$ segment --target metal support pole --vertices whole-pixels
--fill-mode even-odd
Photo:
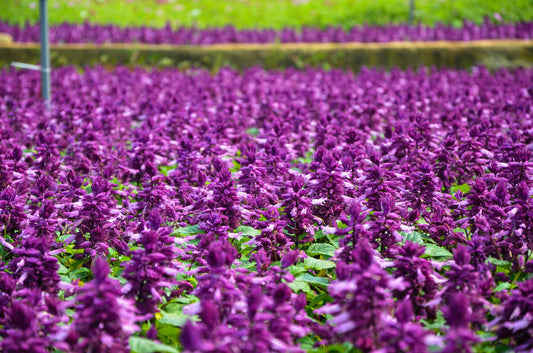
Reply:
[[[51,109],[50,108],[51,92],[51,87],[50,76],[51,72],[50,63],[49,40],[48,21],[47,0],[39,0],[40,22],[40,42],[41,46],[40,50],[41,70],[41,90],[43,99],[44,99],[47,110]]]
[[[414,16],[415,4],[415,0],[409,0],[409,11],[408,20],[408,24],[411,25],[413,24]]]

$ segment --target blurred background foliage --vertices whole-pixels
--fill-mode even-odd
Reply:
[[[409,7],[409,0],[49,0],[50,24],[89,22],[103,24],[113,24],[123,26],[141,26],[162,27],[168,23],[174,27],[220,27],[231,24],[238,28],[274,28],[310,26],[314,27],[341,26],[347,28],[361,24],[378,25],[407,22]],[[478,23],[488,18],[492,21],[517,22],[533,20],[533,0],[415,0],[416,10],[414,14],[415,24],[432,25],[439,22],[460,27],[465,20]],[[14,24],[34,23],[38,21],[38,0],[0,0],[0,20]]]

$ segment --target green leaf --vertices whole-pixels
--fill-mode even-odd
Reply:
[[[512,284],[508,282],[503,282],[498,285],[498,286],[493,289],[493,292],[500,292],[504,290],[509,289],[512,287]]]
[[[236,228],[234,232],[236,233],[240,233],[239,232],[244,236],[257,236],[261,234],[261,231],[260,231],[248,226],[240,226]]]
[[[325,243],[314,243],[308,248],[307,253],[309,255],[321,255],[330,257],[334,256],[335,251],[336,249],[333,245]]]
[[[247,128],[246,133],[253,136],[257,136],[260,133],[258,129],[259,128],[253,127],[248,129]]]
[[[172,313],[161,311],[161,317],[158,321],[162,324],[167,324],[178,327],[183,327],[185,324],[190,318],[188,315],[181,313],[174,312]]]
[[[75,254],[80,254],[84,253],[84,249],[74,249],[74,245],[71,244],[65,247],[66,253],[70,255]]]
[[[352,344],[346,342],[342,344],[340,344],[328,345],[314,348],[313,346],[311,349],[307,350],[308,353],[348,353],[346,352],[355,353],[361,353],[361,350],[357,349],[354,348]]]
[[[168,176],[168,172],[174,169],[176,169],[177,165],[173,165],[169,166],[160,165],[159,167],[158,165],[158,169],[163,175]]]
[[[172,325],[162,324],[156,321],[157,332],[158,336],[158,340],[165,344],[173,346],[179,346],[179,337],[182,329]]]
[[[420,321],[424,324],[425,328],[434,331],[439,331],[446,327],[446,321],[443,315],[442,311],[438,311],[436,317],[436,319],[431,322],[427,321],[428,320],[423,319]]]
[[[415,231],[407,233],[408,232],[400,232],[400,236],[401,235],[405,238],[404,243],[408,241],[418,244],[423,245],[424,243],[421,233]]]
[[[70,271],[69,270],[61,261],[58,261],[59,267],[58,271],[57,271],[60,275],[62,274],[66,274]]]
[[[296,278],[295,281],[300,281],[319,286],[326,287],[330,284],[327,278],[314,276],[308,273],[306,273]]]
[[[287,283],[288,287],[292,289],[295,293],[298,293],[300,291],[301,291],[305,293],[313,293],[308,283],[300,281],[295,281],[291,283]]]
[[[308,302],[308,307],[314,309],[318,308],[324,305],[333,301],[333,298],[326,292],[325,292],[318,294],[309,304]]]
[[[295,276],[296,276],[299,274],[308,272],[308,271],[303,263],[297,263],[297,264],[290,267],[290,273]]]
[[[70,278],[79,279],[83,279],[89,277],[91,274],[91,270],[87,268],[80,268],[70,272],[69,276]]]
[[[492,257],[488,257],[490,258],[487,258],[487,262],[491,263],[497,266],[505,267],[509,267],[513,265],[512,264],[511,262],[498,259]]]
[[[176,231],[181,234],[184,235],[193,235],[202,233],[204,232],[200,230],[198,225],[191,225],[193,226],[182,227],[177,229]]]
[[[232,162],[233,166],[230,169],[231,172],[236,172],[240,170],[241,166],[237,161],[233,160]]]
[[[68,234],[68,233],[66,234],[62,234],[58,235],[56,239],[60,242],[64,242],[66,240],[71,236],[72,236],[72,234]]]
[[[145,338],[132,336],[129,340],[130,349],[132,353],[152,353],[156,352],[169,353],[178,353],[177,349],[168,345],[157,343],[151,340]]]
[[[317,340],[314,336],[310,335],[307,335],[298,340],[299,343],[301,348],[308,352],[309,351],[313,349],[314,345],[317,341]]]
[[[437,245],[433,244],[425,244],[426,249],[425,250],[425,254],[431,257],[445,258],[449,258],[453,257],[453,254],[451,253],[446,249]]]
[[[311,268],[319,270],[334,268],[337,267],[335,263],[331,261],[312,258],[313,257],[309,257],[304,259],[304,263],[307,268]]]
[[[466,184],[456,185],[452,185],[451,189],[450,187],[450,191],[453,195],[454,194],[458,191],[460,191],[464,194],[468,193],[471,189],[470,185]]]

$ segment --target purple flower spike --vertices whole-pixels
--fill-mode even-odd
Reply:
[[[449,299],[448,304],[442,309],[447,322],[450,327],[444,338],[445,346],[442,352],[446,353],[459,352],[469,353],[472,352],[472,345],[481,341],[469,327],[472,320],[472,314],[468,298],[462,293],[453,294]]]
[[[79,338],[72,342],[72,350],[89,350],[103,352],[125,352],[129,351],[127,342],[130,335],[139,329],[135,323],[138,319],[135,315],[134,302],[121,297],[121,289],[119,281],[108,277],[110,270],[106,260],[98,256],[94,262],[92,270],[94,275],[94,279],[82,287],[76,298],[77,305],[72,326],[72,335]]]
[[[500,309],[496,318],[491,324],[497,328],[498,338],[510,338],[511,344],[515,347],[517,352],[530,352],[533,348],[533,343],[531,339],[533,331],[533,278],[519,284],[517,289],[513,290],[512,294]]]
[[[291,266],[297,262],[300,251],[298,250],[294,250],[286,253],[281,259],[281,265],[283,269],[284,269]]]

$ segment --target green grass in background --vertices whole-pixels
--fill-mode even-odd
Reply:
[[[362,24],[370,24],[381,25],[393,23],[406,23],[408,15],[408,0],[48,0],[50,24],[57,24],[65,22],[80,23],[87,21],[101,24],[108,23],[124,26],[145,26],[160,27],[169,22],[174,27],[184,26],[217,27],[231,24],[239,28],[273,28],[310,26],[321,27],[331,25],[349,27]],[[480,23],[486,15],[493,18],[494,13],[500,14],[505,22],[529,21],[533,20],[533,0],[416,0],[415,22],[430,25],[440,22],[460,26],[463,19]],[[38,21],[38,0],[0,0],[0,20],[21,25],[27,21],[34,23]]]

